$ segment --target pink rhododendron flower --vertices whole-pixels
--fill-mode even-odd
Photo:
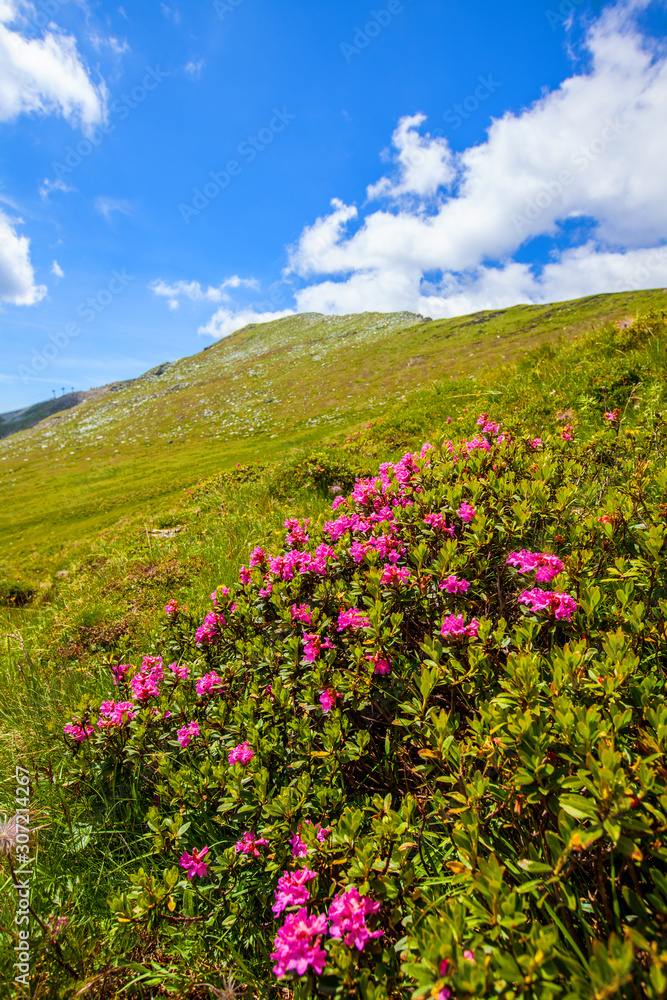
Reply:
[[[326,638],[316,633],[304,633],[304,657],[308,663],[312,663],[319,655],[322,649],[334,648],[333,644]]]
[[[254,756],[254,752],[246,740],[244,742],[238,745],[231,750],[228,755],[228,762],[233,765],[237,763],[244,765],[250,762]]]
[[[476,512],[474,507],[464,502],[463,502],[460,507],[458,511],[458,515],[461,520],[467,523],[471,522],[475,516]]]
[[[324,713],[328,714],[333,707],[335,707],[336,700],[339,696],[333,689],[325,689],[320,693],[319,700]]]
[[[250,555],[249,561],[249,565],[251,568],[264,565],[266,561],[266,555],[264,550],[260,547],[255,547]]]
[[[291,616],[293,621],[297,621],[307,625],[313,625],[313,620],[310,607],[306,604],[299,605],[295,604],[291,606]]]
[[[562,571],[564,567],[562,561],[556,556],[551,554],[522,550],[518,552],[512,552],[506,560],[507,564],[516,566],[522,574],[536,571],[536,581],[541,582],[549,582]]]
[[[106,701],[100,705],[98,724],[98,728],[120,727],[127,721],[132,720],[135,716],[136,712],[136,708],[134,704],[130,702],[124,702]]]
[[[453,594],[463,593],[469,591],[470,583],[463,579],[459,579],[454,573],[439,583],[439,588]]]
[[[291,851],[292,857],[297,858],[307,857],[308,852],[308,847],[305,841],[302,840],[298,832],[295,832],[290,839]]]
[[[273,971],[278,978],[292,970],[302,977],[311,966],[318,976],[324,971],[326,960],[326,952],[320,948],[321,938],[327,929],[327,918],[325,914],[309,917],[306,908],[301,908],[297,913],[288,915],[283,926],[278,931],[274,944],[275,950],[270,956],[275,963]]]
[[[423,445],[420,454],[420,458],[425,458],[429,451],[434,450],[434,446],[427,442]]]
[[[528,605],[532,611],[547,610],[555,614],[556,619],[565,619],[569,622],[573,614],[577,609],[577,603],[571,596],[564,593],[545,591],[538,588],[521,593],[518,598],[519,602]]]
[[[76,723],[68,723],[64,728],[64,733],[71,736],[71,737],[78,742],[82,742],[94,733],[94,728],[91,724],[84,727]]]
[[[209,646],[214,644],[220,639],[221,629],[226,623],[224,616],[220,615],[211,610],[206,616],[203,623],[197,630],[195,634],[195,640],[196,644]]]
[[[374,663],[374,675],[388,675],[391,671],[391,658],[383,656],[381,653],[376,653],[371,657],[367,657],[368,661]]]
[[[473,963],[476,964],[475,959],[474,953],[470,950],[464,950],[463,955],[464,958]]]
[[[181,728],[177,733],[177,738],[181,748],[187,747],[194,737],[199,736],[200,732],[199,726],[196,721],[192,721],[191,723]]]
[[[561,432],[561,437],[567,441],[572,440],[573,436],[573,429],[572,425],[566,425]]]
[[[211,694],[217,689],[224,688],[224,683],[221,677],[216,672],[211,671],[198,680],[196,686],[196,691],[197,695],[202,696],[205,694]]]
[[[340,632],[347,628],[357,630],[370,625],[369,618],[361,611],[355,608],[351,608],[346,611],[342,611],[339,613],[337,630]]]
[[[279,879],[275,893],[275,901],[271,908],[276,917],[290,906],[300,905],[306,902],[310,897],[310,892],[306,885],[307,882],[316,877],[316,872],[305,868],[295,872],[284,871],[283,876]]]
[[[261,854],[257,848],[261,846],[268,846],[269,842],[264,837],[259,838],[253,833],[249,831],[245,831],[241,839],[236,842],[235,848],[237,853],[250,854],[258,858]]]
[[[372,932],[368,930],[365,922],[366,916],[376,913],[380,908],[380,903],[372,900],[367,896],[360,897],[358,889],[354,886],[336,896],[330,905],[328,915],[331,922],[330,931],[331,936],[342,939],[348,947],[355,946],[360,952],[369,940],[382,936],[382,930]]]
[[[609,422],[614,422],[617,418],[617,413],[613,411],[609,411],[604,413],[604,419]]]
[[[168,615],[173,615],[178,613],[180,609],[178,602],[172,598],[165,607],[165,613]]]
[[[118,686],[119,683],[124,680],[127,671],[131,668],[131,664],[116,664],[111,669],[114,681],[114,686]]]
[[[245,586],[249,585],[252,581],[252,576],[249,570],[243,564],[239,571],[239,578],[242,585]]]
[[[405,567],[399,568],[393,565],[386,565],[383,570],[383,574],[381,580],[381,584],[388,586],[400,586],[405,583],[410,579],[410,570]]]
[[[444,618],[440,634],[444,636],[467,637],[477,638],[479,630],[480,624],[474,617],[468,625],[465,624],[465,620],[463,615],[453,615]]]
[[[207,864],[202,860],[209,851],[209,847],[205,846],[199,850],[194,848],[191,855],[185,850],[180,859],[180,866],[186,870],[186,875],[189,880],[193,880],[196,877],[203,877],[207,875]]]
[[[288,546],[303,545],[309,541],[309,536],[304,529],[310,524],[310,519],[305,519],[303,528],[297,519],[285,519],[284,526],[288,531],[286,538],[286,542]]]
[[[433,528],[450,534],[453,537],[455,531],[454,526],[447,526],[445,516],[440,513],[433,513],[425,516],[424,518],[424,522]]]
[[[543,445],[543,441],[541,438],[537,437],[537,438],[532,439],[530,443],[532,448],[536,449]]]
[[[159,695],[159,686],[157,681],[153,676],[140,673],[132,678],[131,686],[135,696],[140,702]]]
[[[168,667],[172,672],[176,678],[183,680],[187,680],[189,673],[190,668],[186,665],[179,666],[175,661]]]

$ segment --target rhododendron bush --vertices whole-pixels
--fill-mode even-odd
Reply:
[[[300,995],[453,997],[552,998],[667,995],[667,737],[665,521],[667,486],[659,427],[626,438],[618,421],[603,420],[591,443],[580,443],[575,426],[540,436],[482,413],[471,441],[434,441],[335,497],[329,516],[286,522],[283,547],[250,551],[235,588],[217,588],[208,612],[195,618],[173,600],[166,606],[161,642],[133,664],[110,664],[106,698],[83,703],[64,729],[69,750],[65,793],[89,796],[91,816],[108,804],[104,822],[123,835],[123,800],[139,804],[144,838],[133,879],[110,892],[116,953],[126,956],[150,938],[166,974],[160,988],[179,996],[198,996],[197,963],[212,960],[254,991],[290,988]]]

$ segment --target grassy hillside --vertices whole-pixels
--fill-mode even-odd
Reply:
[[[667,996],[667,829],[665,680],[667,531],[667,324],[664,310],[625,326],[601,323],[573,341],[542,338],[517,362],[462,378],[439,378],[387,400],[372,419],[359,419],[294,453],[224,468],[154,508],[126,517],[60,555],[61,575],[35,576],[24,606],[9,597],[0,613],[6,643],[0,649],[1,793],[6,804],[16,792],[16,763],[30,774],[35,852],[32,995],[51,1000],[75,996],[199,999],[226,996],[358,996],[360,1000],[419,997],[581,1000]],[[312,950],[302,974],[274,956],[294,928],[298,906],[279,909],[280,879],[306,866],[312,874],[302,895]],[[110,699],[132,702],[134,717],[105,724]],[[182,854],[206,847],[207,871],[186,873]],[[337,913],[352,922],[356,904],[360,945],[338,934]],[[0,941],[0,976],[10,977],[13,937]],[[12,925],[8,856],[0,928]],[[213,607],[222,616],[203,639],[199,627]],[[235,847],[248,834],[257,836],[257,854]],[[245,764],[230,763],[229,752],[248,743]],[[360,921],[354,891],[369,899]]]
[[[338,317],[307,314],[245,329],[191,357],[158,367],[140,378],[94,391],[73,409],[50,416],[33,427],[0,441],[0,520],[5,572],[16,572],[18,567],[54,568],[65,545],[93,537],[125,515],[152,516],[197,479],[253,461],[265,462],[318,441],[326,434],[355,428],[406,400],[414,390],[426,385],[468,378],[548,342],[580,336],[602,321],[629,319],[642,309],[667,303],[667,295],[661,290],[600,296],[546,306],[523,306],[448,320],[429,321],[411,314],[367,314]]]

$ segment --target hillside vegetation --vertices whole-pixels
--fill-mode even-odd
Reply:
[[[631,319],[640,309],[667,305],[667,294],[661,290],[600,296],[546,306],[524,306],[449,320],[427,321],[410,313],[343,316],[301,315],[245,329],[191,357],[160,366],[140,378],[93,391],[75,408],[54,415],[30,428],[0,441],[0,532],[6,572],[19,566],[39,570],[62,568],[57,557],[64,543],[89,539],[125,515],[151,516],[197,479],[253,461],[265,462],[320,440],[329,433],[358,428],[425,385],[468,378],[545,343],[582,334],[601,321]]]
[[[624,323],[602,322],[570,339],[541,335],[516,364],[449,372],[421,387],[401,386],[362,421],[363,398],[336,424],[280,458],[268,451],[195,473],[178,493],[158,492],[162,508],[128,516],[56,556],[46,577],[36,559],[16,581],[6,575],[2,614],[7,641],[0,654],[3,802],[13,797],[17,764],[29,772],[33,828],[33,997],[54,998],[288,996],[535,999],[667,997],[667,681],[665,650],[667,639],[667,315],[663,307]],[[12,926],[11,871],[20,856],[8,831],[0,927]],[[11,984],[15,939],[5,931],[0,969]],[[38,441],[39,426],[5,442]]]

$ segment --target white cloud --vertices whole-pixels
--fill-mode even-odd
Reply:
[[[21,220],[13,222],[0,210],[0,301],[16,305],[32,305],[41,300],[46,294],[46,286],[36,285],[30,257],[30,242],[27,237],[18,235],[14,226]]]
[[[123,214],[127,216],[132,216],[132,208],[130,203],[124,199],[118,199],[100,196],[95,199],[95,207],[99,214],[103,215],[107,222],[111,220],[113,213]]]
[[[367,197],[372,200],[382,197],[388,197],[395,200],[404,195],[414,195],[425,198],[435,195],[438,190],[451,184],[456,176],[453,154],[446,140],[440,138],[434,139],[429,136],[423,137],[417,132],[417,128],[427,119],[423,113],[402,118],[392,137],[392,143],[397,152],[398,178],[393,181],[386,177],[367,188]]]
[[[523,301],[546,301],[597,292],[667,284],[660,247],[667,234],[667,130],[664,126],[664,110],[667,105],[667,59],[664,49],[640,34],[633,13],[648,6],[650,0],[629,0],[606,10],[590,28],[585,43],[587,67],[519,113],[508,112],[490,124],[485,142],[454,155],[444,139],[419,134],[425,119],[421,114],[403,117],[393,136],[395,170],[368,188],[369,199],[387,198],[387,207],[360,215],[358,208],[335,199],[332,212],[305,229],[290,253],[288,271],[312,282],[296,293],[298,309],[331,312],[410,309],[438,317]],[[584,245],[553,253],[552,261],[540,271],[512,260],[518,250],[536,236],[557,236],[565,225],[579,219],[589,221]],[[656,265],[652,270],[640,263],[648,258]]]
[[[39,188],[39,195],[45,200],[47,201],[52,191],[58,191],[62,193],[67,193],[76,190],[75,188],[69,185],[61,178],[57,178],[53,180],[45,178],[42,184]]]
[[[51,273],[58,279],[64,278],[64,272],[60,266],[57,261],[53,260],[51,268]]]
[[[0,121],[12,121],[22,113],[59,114],[71,123],[88,130],[105,118],[107,92],[103,83],[94,85],[78,51],[76,40],[51,26],[42,37],[28,37],[21,30],[27,5],[20,0],[0,0]]]
[[[244,309],[231,309],[227,307],[222,307],[215,313],[207,323],[199,327],[198,333],[208,335],[216,339],[223,338],[250,324],[266,323],[289,316],[294,315],[294,310],[287,310],[268,312],[257,312],[251,307]]]
[[[253,278],[245,279],[234,275],[223,280],[219,286],[209,286],[205,289],[198,281],[187,281],[181,280],[170,284],[160,279],[153,281],[148,287],[157,295],[168,299],[168,305],[171,310],[178,309],[180,297],[187,298],[194,302],[230,302],[231,298],[227,291],[228,288],[237,288],[241,287],[258,288],[258,281]]]

